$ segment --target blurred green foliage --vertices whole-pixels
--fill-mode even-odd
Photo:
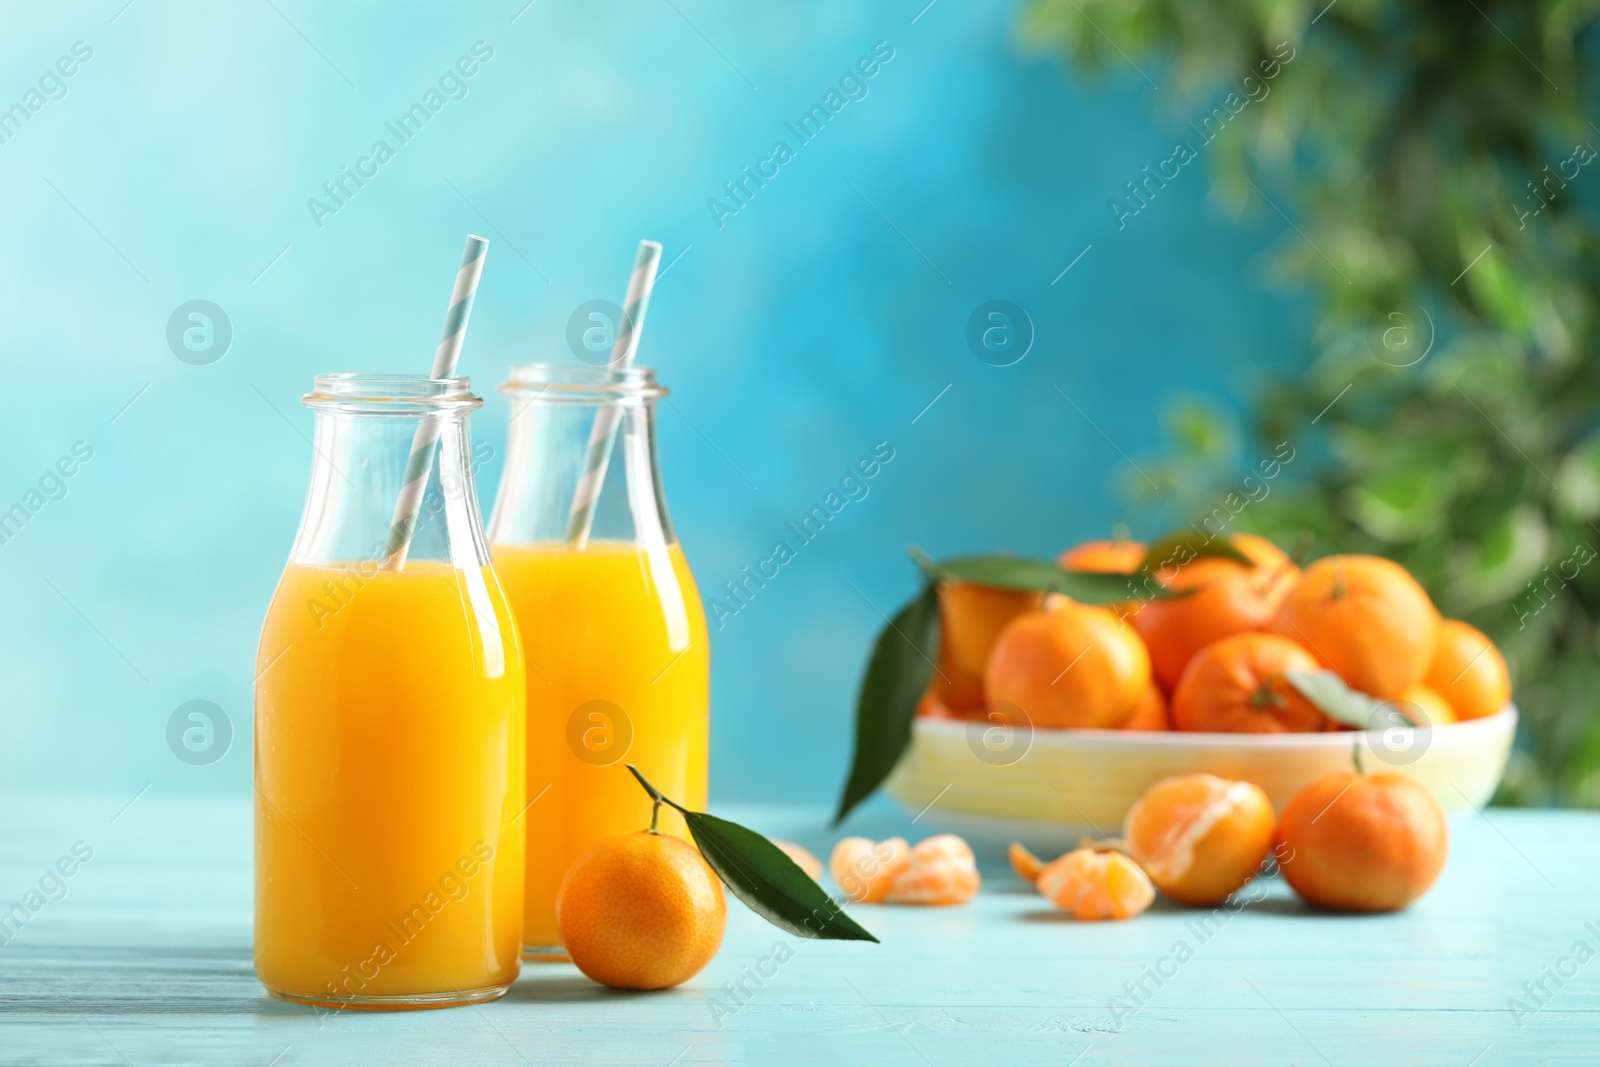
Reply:
[[[1063,53],[1076,69],[1150,73],[1180,130],[1240,98],[1252,98],[1211,142],[1180,132],[1204,159],[1226,208],[1292,219],[1266,270],[1273,281],[1314,295],[1317,320],[1300,367],[1264,386],[1256,404],[1257,447],[1242,442],[1225,414],[1189,401],[1169,412],[1172,449],[1140,467],[1181,517],[1211,513],[1263,450],[1292,441],[1298,456],[1262,498],[1239,510],[1235,522],[1288,543],[1300,529],[1316,534],[1315,552],[1372,552],[1396,558],[1424,581],[1445,615],[1467,619],[1490,634],[1510,659],[1522,722],[1519,750],[1498,801],[1600,806],[1600,367],[1596,349],[1600,291],[1600,229],[1588,191],[1600,178],[1600,130],[1586,118],[1596,4],[1559,0],[1443,2],[1151,0],[1032,0],[1022,22],[1028,42]],[[1259,71],[1286,41],[1295,56],[1264,88]]]

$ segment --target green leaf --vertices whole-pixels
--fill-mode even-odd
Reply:
[[[1556,507],[1565,514],[1577,520],[1590,520],[1600,517],[1600,434],[1591,434],[1570,450],[1561,461],[1555,477],[1560,490],[1553,495]]]
[[[909,745],[916,708],[934,670],[933,660],[937,649],[939,622],[937,586],[929,583],[918,597],[900,611],[879,635],[862,682],[857,702],[855,746],[851,771],[834,821],[835,825],[884,781]]]
[[[814,939],[879,941],[837,906],[827,893],[782,851],[763,836],[733,822],[704,813],[682,811],[701,854],[730,890],[756,913],[774,925],[795,935]]]
[[[1156,540],[1149,547],[1140,569],[1154,573],[1175,563],[1181,566],[1195,559],[1206,558],[1221,558],[1253,567],[1253,561],[1224,537],[1204,535],[1191,529],[1185,529],[1172,532]]]
[[[703,858],[728,888],[762,918],[795,935],[817,939],[878,941],[875,937],[841,911],[823,889],[784,852],[765,837],[731,821],[688,809],[659,792],[632,763],[625,765],[658,806],[664,803],[681,813]],[[656,832],[653,817],[651,832]]]
[[[1106,604],[1140,598],[1141,594],[1131,575],[1117,574],[1082,573],[1064,570],[1052,562],[1002,555],[959,557],[934,564],[935,572],[941,580],[964,581],[1007,590],[1059,593],[1086,604]],[[1143,595],[1143,599],[1164,595],[1153,588]]]
[[[1398,703],[1382,701],[1351,688],[1334,672],[1325,670],[1314,672],[1291,670],[1284,673],[1287,680],[1308,700],[1329,717],[1343,724],[1363,730],[1371,729],[1381,713],[1391,712],[1413,726],[1418,724]]]

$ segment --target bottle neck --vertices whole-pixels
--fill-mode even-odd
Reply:
[[[581,395],[514,384],[503,389],[511,398],[506,463],[489,528],[489,541],[506,545],[565,545],[573,548],[574,501],[593,497],[587,542],[619,542],[654,548],[677,542],[660,484],[655,433],[655,399],[660,393],[623,392],[619,395]],[[598,494],[591,490],[598,478]]]
[[[416,507],[405,567],[448,565],[459,569],[484,567],[489,558],[473,481],[475,469],[494,454],[487,444],[474,451],[468,428],[469,407],[460,406],[440,411],[373,411],[363,406],[324,402],[316,405],[312,474],[304,514],[290,559],[297,564],[374,571],[384,567],[412,453],[419,441],[437,436]]]

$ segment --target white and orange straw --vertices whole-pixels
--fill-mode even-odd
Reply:
[[[432,469],[443,424],[440,418],[423,418],[415,431],[402,485],[390,525],[383,570],[398,570],[404,567],[429,476]],[[442,335],[431,371],[431,379],[453,378],[458,364],[489,241],[469,234],[455,282]]]
[[[587,445],[583,472],[580,476],[569,512],[565,541],[567,548],[582,550],[589,539],[596,505],[604,482],[615,437],[622,415],[621,409],[612,403],[599,407]],[[611,355],[607,367],[613,372],[628,369],[634,361],[648,305],[657,274],[662,246],[654,241],[642,240],[639,245]]]

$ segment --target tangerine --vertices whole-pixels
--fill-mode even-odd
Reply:
[[[931,678],[928,688],[920,699],[915,711],[915,716],[938,719],[958,719],[966,717],[957,713],[945,704],[938,691],[938,677]]]
[[[1100,851],[1085,847],[1067,853],[1044,867],[1035,882],[1040,893],[1057,906],[1072,912],[1077,919],[1087,921],[1131,918],[1145,911],[1153,901],[1155,894],[1151,881],[1137,863],[1121,853],[1113,850]]]
[[[721,944],[726,922],[724,887],[695,847],[677,838],[650,830],[607,837],[575,862],[564,877],[555,903],[561,940],[575,965],[591,979],[614,988],[649,990],[675,986],[694,976],[712,959]]]
[[[1258,733],[1319,732],[1327,729],[1328,718],[1288,681],[1288,670],[1315,672],[1321,667],[1305,648],[1285,637],[1261,633],[1241,633],[1218,641],[1206,647],[1190,661],[1180,680],[1172,702],[1172,722],[1178,730]]]
[[[1299,578],[1299,569],[1282,550],[1264,538],[1248,534],[1231,535],[1229,542],[1252,562],[1249,566],[1222,557],[1203,557],[1178,565],[1158,565],[1154,576],[1167,590],[1188,591],[1189,595],[1146,601],[1132,621],[1148,648],[1155,677],[1169,692],[1175,688],[1189,660],[1205,646],[1236,633],[1269,629],[1286,594]]]
[[[1153,883],[1176,902],[1194,905],[1215,904],[1240,888],[1260,870],[1273,841],[1274,812],[1264,791],[1253,783],[1227,780],[1204,772],[1166,778],[1153,784],[1128,811],[1124,821],[1123,842]]]
[[[1093,573],[1133,575],[1143,565],[1147,552],[1147,546],[1141,542],[1123,539],[1086,541],[1063,552],[1057,557],[1057,565],[1066,570],[1082,573]],[[1129,619],[1139,611],[1142,602],[1136,598],[1103,605],[1123,619]]]
[[[1150,684],[1150,660],[1138,636],[1107,609],[1065,600],[1052,610],[1028,612],[1016,618],[1001,633],[989,657],[985,678],[985,695],[990,703],[1007,702],[1019,707],[1036,727],[1118,727],[1129,717]]]
[[[1455,712],[1447,701],[1435,691],[1423,684],[1409,688],[1405,695],[1394,702],[1400,711],[1417,726],[1438,726],[1458,721]]]
[[[896,874],[909,860],[910,847],[904,838],[896,837],[878,843],[862,837],[848,837],[837,843],[830,857],[829,868],[834,880],[848,898],[858,903],[881,903],[887,899]]]
[[[771,842],[787,855],[811,878],[815,881],[820,881],[823,871],[822,865],[815,855],[801,845],[784,840],[773,838]]]
[[[988,657],[999,633],[1018,615],[1037,609],[1043,604],[1043,594],[1000,589],[965,581],[944,581],[939,585],[940,635],[936,670],[928,691],[958,716],[983,705],[984,673]]]
[[[1167,702],[1158,685],[1152,682],[1143,695],[1130,716],[1120,727],[1125,730],[1136,731],[1168,731],[1172,729]]]
[[[974,855],[966,842],[955,834],[941,834],[924,839],[912,848],[907,859],[894,873],[887,899],[891,904],[948,905],[964,903],[977,893],[981,882]]]
[[[1511,699],[1511,681],[1505,659],[1486,635],[1465,622],[1445,619],[1439,623],[1437,644],[1425,678],[1426,684],[1448,702],[1459,720],[1468,720],[1492,715],[1506,706]]]
[[[1438,642],[1439,616],[1427,593],[1404,568],[1389,559],[1362,555],[1328,556],[1312,564],[1283,601],[1273,629],[1297,641],[1354,688],[1380,699],[1398,699],[1427,675]]]
[[[1142,542],[1127,540],[1091,540],[1079,544],[1061,553],[1057,560],[1058,566],[1065,570],[1088,573],[1132,574],[1143,564],[1148,547]]]
[[[1359,911],[1389,911],[1401,909],[1428,891],[1442,871],[1448,851],[1448,832],[1442,810],[1430,792],[1412,778],[1392,773],[1363,774],[1352,772],[1330,772],[1307,785],[1285,805],[1278,831],[1278,863],[1291,887],[1308,902],[1326,908]]]

